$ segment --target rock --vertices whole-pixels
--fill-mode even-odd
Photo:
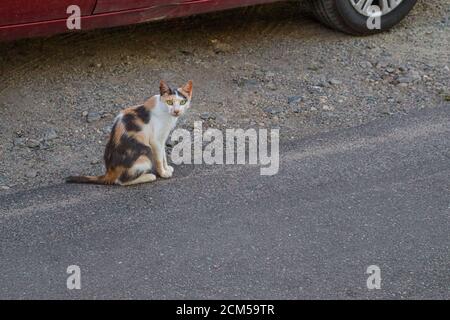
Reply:
[[[390,67],[388,67],[387,69],[386,67],[386,72],[390,73],[394,73],[395,71],[395,69]]]
[[[264,109],[264,112],[268,113],[272,115],[274,115],[282,113],[282,110],[279,108],[268,107]]]
[[[400,76],[402,77],[398,77],[398,79],[397,79],[400,84],[408,84],[414,82],[414,79],[410,77],[404,76]]]
[[[303,99],[303,97],[298,95],[294,96],[292,96],[288,97],[288,104],[290,104],[291,105],[300,103]]]
[[[317,111],[317,108],[316,107],[312,107],[311,106],[310,111],[314,111],[312,112]]]
[[[241,87],[252,88],[252,89],[257,86],[259,84],[257,80],[253,79],[243,79],[239,81],[238,84]]]
[[[411,70],[402,76],[399,76],[398,79],[397,79],[400,84],[404,83],[407,84],[419,81],[420,79],[421,81],[421,78],[420,73],[414,70]]]
[[[0,189],[3,190],[8,190],[11,188],[8,186],[2,185],[1,187],[0,185]]]
[[[99,159],[95,159],[90,162],[92,163],[90,164],[95,165],[100,163],[100,160]]]
[[[313,94],[317,93],[321,93],[323,92],[323,88],[320,86],[310,86],[309,88],[309,92]]]
[[[112,127],[114,126],[110,125],[105,127],[101,130],[106,134],[110,134],[112,130]]]
[[[278,89],[276,85],[273,81],[270,81],[267,85],[266,84],[267,88],[273,91],[276,91]]]
[[[311,65],[307,67],[308,70],[313,71],[317,71],[321,69],[323,67],[321,66],[315,65]]]
[[[30,148],[38,148],[40,146],[40,142],[38,140],[32,139],[28,139],[26,142],[26,146]]]
[[[208,112],[204,112],[200,114],[200,118],[203,120],[215,119],[215,116],[211,114]]]
[[[329,83],[332,85],[338,85],[342,84],[342,81],[335,79],[331,79],[330,81],[329,79]]]
[[[225,53],[232,51],[233,47],[230,45],[226,43],[224,43],[216,39],[212,39],[211,42],[213,46],[213,49],[216,54]]]
[[[34,178],[38,175],[38,171],[30,169],[31,170],[26,171],[25,176],[28,178]]]
[[[101,114],[97,112],[90,112],[87,114],[86,121],[89,123],[95,122],[101,119]]]
[[[82,113],[82,117],[87,117],[88,113],[87,111],[83,111]]]
[[[184,55],[189,56],[194,54],[194,52],[188,49],[181,49],[180,52]]]
[[[325,111],[334,111],[334,107],[333,106],[325,105],[321,108]]]
[[[295,113],[300,113],[302,112],[302,108],[299,106],[295,106],[292,108],[292,112]]]
[[[371,62],[367,61],[364,61],[360,63],[360,66],[365,69],[369,69],[374,67],[373,66]]]
[[[44,140],[47,141],[53,140],[57,138],[58,136],[58,135],[55,129],[51,128],[50,128],[46,130],[44,134]]]
[[[389,62],[385,60],[381,60],[383,61],[378,61],[376,65],[376,67],[380,69],[384,69],[389,66]]]
[[[15,138],[13,141],[14,146],[22,147],[26,146],[26,139],[24,138]]]

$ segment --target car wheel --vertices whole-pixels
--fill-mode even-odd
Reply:
[[[319,20],[328,26],[346,33],[356,35],[367,35],[385,31],[389,29],[401,21],[413,8],[418,0],[310,0],[310,4],[314,14]]]

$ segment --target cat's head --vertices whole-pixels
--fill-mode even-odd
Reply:
[[[189,109],[191,101],[192,95],[193,84],[192,80],[188,81],[185,85],[177,89],[170,88],[165,81],[161,80],[160,85],[160,93],[161,101],[165,106],[170,114],[175,117],[181,116]]]

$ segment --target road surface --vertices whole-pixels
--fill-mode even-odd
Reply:
[[[207,299],[214,298],[301,299],[324,298],[350,299],[425,298],[449,298],[450,130],[450,109],[448,105],[370,123],[364,126],[325,133],[297,141],[285,142],[281,145],[281,169],[278,175],[265,177],[259,175],[259,168],[250,166],[184,166],[176,169],[175,178],[143,186],[127,188],[61,184],[0,196],[0,298],[68,298]],[[81,267],[81,290],[66,289],[67,268],[70,264]],[[381,268],[381,290],[368,290],[366,269],[370,264]]]

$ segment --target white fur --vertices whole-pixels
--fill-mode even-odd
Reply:
[[[163,164],[163,171],[158,173],[164,178],[168,178],[172,176],[173,168],[168,165],[165,147],[166,143],[171,131],[173,130],[176,125],[178,118],[186,112],[190,105],[189,99],[186,104],[182,106],[179,102],[182,98],[178,97],[174,101],[176,102],[171,106],[167,105],[163,100],[162,102],[160,95],[156,95],[155,98],[157,102],[153,109],[151,111],[151,117],[150,122],[142,128],[147,138],[150,142],[150,145],[156,147],[151,149],[157,161],[161,161]],[[175,110],[179,111],[178,117],[173,114]]]

